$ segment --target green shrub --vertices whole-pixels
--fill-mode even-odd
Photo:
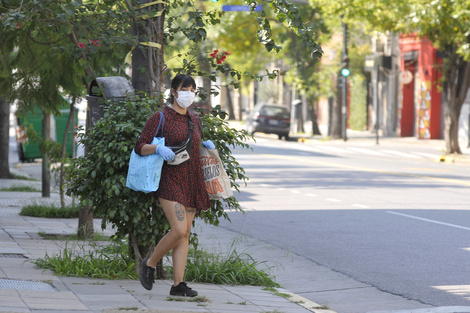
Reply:
[[[115,227],[117,238],[123,238],[130,235],[133,251],[138,251],[140,255],[136,254],[136,262],[140,256],[146,255],[148,248],[160,240],[169,228],[169,224],[158,204],[154,201],[152,192],[148,194],[134,191],[126,187],[126,180],[130,155],[137,139],[147,120],[159,108],[156,100],[149,98],[141,98],[137,96],[134,101],[128,100],[117,105],[110,104],[102,119],[80,136],[80,143],[89,148],[87,153],[82,157],[71,160],[67,175],[67,194],[78,196],[82,205],[89,205],[95,212],[103,217],[102,223],[103,227],[109,222]],[[244,131],[239,131],[229,128],[227,123],[223,121],[226,115],[218,106],[203,118],[204,132],[205,139],[209,139],[213,141],[218,149],[234,188],[238,190],[238,183],[234,180],[245,181],[244,171],[231,155],[230,146],[249,147],[244,143],[249,135]],[[237,200],[233,197],[222,201],[212,201],[212,208],[200,216],[205,222],[216,225],[220,217],[229,218],[223,209],[241,210]],[[197,237],[192,237],[191,242],[197,245]]]

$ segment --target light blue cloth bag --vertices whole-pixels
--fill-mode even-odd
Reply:
[[[155,153],[145,156],[139,156],[133,149],[131,155],[129,163],[129,167],[127,176],[126,187],[136,191],[141,191],[147,193],[156,191],[158,189],[160,180],[162,167],[164,162],[163,158]],[[154,137],[151,144],[165,145],[165,138],[156,136],[160,128],[160,124],[162,127],[162,132],[163,134],[164,120],[164,116],[162,112],[159,113],[161,117]]]

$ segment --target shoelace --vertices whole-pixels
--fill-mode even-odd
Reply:
[[[152,278],[151,272],[152,274],[151,267],[148,267],[147,265],[145,273],[146,279],[146,280],[150,281],[151,280],[154,284],[155,282],[154,277]]]

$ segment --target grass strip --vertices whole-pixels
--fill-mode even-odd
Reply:
[[[97,278],[108,279],[137,279],[138,275],[135,272],[135,261],[127,256],[127,244],[121,242],[111,244],[117,246],[112,249],[108,248],[92,243],[84,244],[75,243],[71,246],[68,242],[62,251],[55,255],[51,256],[47,254],[44,258],[40,258],[31,262],[41,268],[50,270],[60,276]]]
[[[80,237],[79,239],[77,234],[53,234],[42,232],[37,233],[43,238],[41,239],[50,240],[58,240],[71,241],[75,241],[82,240]],[[89,238],[86,240],[91,241],[109,241],[112,239],[111,236],[107,236],[103,234],[98,232],[94,232],[94,234],[93,238]]]
[[[80,208],[76,206],[67,206],[64,208],[59,208],[52,205],[34,204],[23,207],[20,213],[21,216],[41,217],[48,218],[78,218]]]
[[[247,285],[271,287],[281,287],[274,280],[273,276],[269,274],[271,267],[267,266],[266,261],[261,262],[257,261],[247,253],[238,253],[235,248],[224,255],[217,255],[198,250],[190,250],[185,274],[186,280],[190,281],[234,285]]]
[[[1,188],[0,191],[15,192],[41,192],[41,191],[33,187],[29,186],[13,186],[9,187]]]

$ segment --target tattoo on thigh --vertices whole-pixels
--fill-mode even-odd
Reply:
[[[193,208],[189,208],[188,210],[187,208],[187,212],[190,214],[195,214],[196,212],[197,211]]]
[[[178,220],[179,221],[183,221],[185,217],[185,213],[184,206],[178,203],[176,203],[175,206],[175,210],[176,216]]]

